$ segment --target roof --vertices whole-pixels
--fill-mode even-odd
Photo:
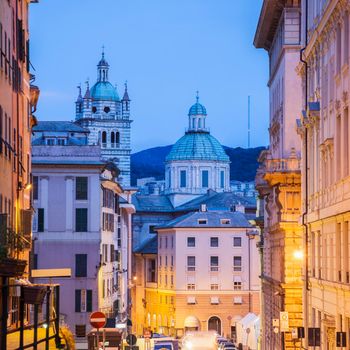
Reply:
[[[256,208],[256,200],[254,197],[250,198],[238,196],[231,192],[222,192],[218,193],[212,190],[208,190],[206,194],[196,198],[180,206],[176,207],[175,211],[182,211],[195,210],[199,208],[201,204],[206,204],[207,208],[214,210],[229,210],[235,205],[240,204],[248,208]]]
[[[135,207],[137,212],[139,211],[160,212],[171,212],[175,209],[174,208],[171,202],[167,196],[165,195],[142,195],[136,194],[132,196],[132,203],[133,203]]]
[[[157,237],[157,235],[156,235],[150,239],[142,244],[141,245],[141,246],[135,249],[134,252],[134,253],[147,254],[157,254],[158,250]]]
[[[176,228],[238,228],[248,228],[252,227],[246,218],[244,214],[240,212],[222,211],[212,211],[204,211],[192,212],[179,217],[161,226],[157,227],[157,229]],[[230,220],[229,224],[225,224],[221,222],[221,219],[228,219]],[[204,219],[208,220],[206,224],[200,224],[199,221],[200,219]]]
[[[203,105],[198,102],[195,103],[195,104],[190,107],[188,116],[195,115],[207,115],[206,109]]]
[[[33,127],[33,131],[36,132],[42,131],[61,132],[74,132],[85,133],[89,133],[89,130],[82,127],[72,122],[68,121],[38,121],[37,125]]]
[[[189,131],[174,144],[170,152],[166,157],[166,161],[183,160],[203,160],[218,161],[229,162],[229,158],[225,152],[224,149],[217,139],[209,134],[208,132],[195,132]]]
[[[63,146],[61,147],[68,146],[80,146],[87,145],[87,138],[80,138],[72,137],[68,137],[66,140],[66,144]],[[32,146],[45,145],[46,145],[46,142],[44,137],[39,137],[37,138],[32,140]],[[50,147],[52,146],[47,146]]]
[[[85,166],[83,165],[94,166],[104,166],[105,164],[104,162],[96,160],[83,160],[79,159],[75,160],[55,159],[51,160],[43,159],[34,159],[34,157],[33,156],[32,163],[32,164],[39,165],[78,165]]]
[[[263,48],[269,50],[272,44],[279,22],[286,0],[264,0],[260,14],[258,23],[254,39],[254,46],[257,48]]]
[[[99,81],[95,83],[91,89],[90,94],[93,100],[101,100],[118,101],[120,100],[116,89],[110,82],[106,81]]]

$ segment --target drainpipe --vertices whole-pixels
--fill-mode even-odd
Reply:
[[[307,218],[306,218],[308,211],[308,130],[309,129],[305,128],[304,138],[305,150],[305,157],[304,155],[305,163],[305,176],[304,180],[305,186],[305,195],[304,210],[302,216],[302,225],[304,226],[305,234],[305,272],[304,281],[305,279],[304,288],[304,314],[305,340],[305,348],[308,348],[308,298],[309,284],[308,267],[308,241],[309,237]],[[300,61],[304,64],[305,70],[305,99],[304,103],[305,112],[306,114],[308,103],[308,63],[303,58],[303,54],[307,46],[308,38],[308,0],[305,0],[305,43],[304,47],[300,51]]]

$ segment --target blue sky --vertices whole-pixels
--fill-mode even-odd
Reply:
[[[123,93],[124,80],[128,81],[133,120],[132,129],[132,149],[137,151],[150,147],[171,144],[182,136],[187,125],[188,108],[195,102],[195,91],[199,90],[200,102],[204,104],[208,113],[207,123],[212,133],[223,145],[247,147],[247,96],[251,95],[251,146],[268,145],[268,90],[266,86],[268,75],[268,58],[266,52],[255,49],[252,43],[261,6],[262,0],[69,0],[42,0],[37,4],[30,5],[31,61],[36,70],[36,83],[40,86],[41,94],[36,115],[40,120],[74,120],[74,104],[77,94],[77,85],[89,78],[91,86],[96,80],[96,66],[101,54],[101,46],[105,45],[105,55],[110,65],[110,82],[118,84],[119,96]]]

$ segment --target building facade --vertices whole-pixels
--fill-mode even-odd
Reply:
[[[71,278],[55,278],[54,282],[61,284],[61,318],[71,329],[77,338],[84,338],[91,327],[89,321],[90,312],[98,310],[103,311],[109,319],[122,321],[128,318],[129,298],[129,270],[128,250],[131,233],[131,213],[133,206],[129,203],[131,196],[115,181],[119,172],[115,165],[101,160],[101,149],[99,145],[88,145],[89,131],[72,122],[39,122],[34,129],[33,146],[33,202],[35,213],[33,224],[35,269],[71,268]],[[49,278],[37,278],[36,282],[49,282]]]
[[[320,349],[335,349],[341,345],[337,340],[340,336],[348,342],[344,348],[349,348],[350,307],[348,302],[350,297],[349,250],[350,189],[349,146],[349,100],[348,96],[350,87],[349,72],[349,13],[350,9],[348,1],[310,1],[303,1],[303,38],[305,47],[299,69],[303,82],[303,112],[299,126],[302,143],[303,158],[305,162],[302,175],[303,186],[303,197],[305,249],[308,257],[304,271],[306,279],[305,290],[305,307],[304,314],[306,327],[321,329]]]
[[[260,199],[264,207],[264,225],[261,244],[262,258],[262,271],[261,275],[262,289],[262,319],[263,349],[292,349],[300,345],[300,341],[292,339],[291,333],[292,329],[303,325],[302,314],[302,297],[303,283],[301,278],[302,264],[302,228],[299,223],[301,212],[301,190],[300,155],[301,147],[296,128],[296,119],[299,114],[302,105],[301,80],[296,71],[300,58],[300,1],[264,0],[262,7],[254,41],[255,47],[264,49],[268,52],[270,71],[268,84],[270,99],[270,115],[269,122],[270,144],[268,150],[262,152],[259,159],[261,164],[258,170],[256,178],[256,184]],[[277,325],[273,325],[273,319],[280,319],[281,312],[288,312],[289,320],[289,326],[282,329]]]
[[[187,330],[214,330],[218,333],[236,341],[236,323],[249,313],[259,314],[260,303],[259,296],[259,255],[256,245],[257,233],[241,212],[207,210],[204,204],[201,211],[193,212],[177,218],[157,228],[158,236],[150,245],[142,247],[138,250],[137,255],[138,264],[144,266],[144,276],[137,280],[136,288],[142,296],[144,311],[138,321],[136,330],[140,335],[146,327],[154,331],[175,336],[182,336]]]
[[[100,145],[102,158],[109,161],[113,161],[121,171],[118,180],[123,186],[130,186],[130,170],[131,136],[130,101],[126,83],[124,94],[121,100],[118,94],[117,88],[110,83],[109,78],[109,65],[102,52],[102,57],[97,66],[97,80],[90,90],[88,81],[84,97],[79,86],[79,93],[76,102],[76,123],[77,123],[90,131],[88,141],[90,145]]]
[[[35,119],[32,114],[35,109],[39,93],[39,89],[31,84],[32,80],[30,74],[28,18],[28,10],[30,1],[9,0],[0,2],[0,143],[0,220],[1,240],[0,265],[0,348],[7,349],[6,340],[7,328],[17,328],[19,320],[19,296],[15,296],[12,286],[15,282],[14,277],[25,276],[22,278],[28,278],[29,266],[29,252],[31,244],[31,193],[30,189],[31,179],[31,129]],[[25,314],[25,321],[29,320],[26,307]]]

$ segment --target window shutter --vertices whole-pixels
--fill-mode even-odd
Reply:
[[[87,277],[87,254],[76,254],[75,257],[75,276],[78,277]]]
[[[75,312],[81,312],[81,290],[77,290],[79,289],[75,290]]]
[[[76,199],[79,200],[84,200],[88,199],[88,178],[86,177],[76,177]]]
[[[86,311],[88,312],[92,312],[92,290],[87,290],[87,302]]]
[[[44,232],[44,208],[38,208],[38,232]]]

